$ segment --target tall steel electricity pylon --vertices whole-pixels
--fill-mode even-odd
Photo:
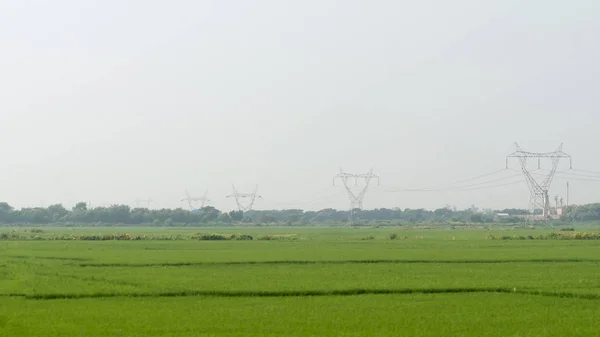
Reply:
[[[147,205],[147,207],[145,208],[149,209],[151,204],[153,201],[153,200],[149,198],[147,199],[137,199],[135,200],[136,206],[136,208],[140,208],[140,204],[142,203],[146,203]]]
[[[233,184],[233,193],[227,196],[227,198],[231,198],[231,197],[235,198],[239,211],[245,212],[251,210],[257,198],[261,200],[263,196],[257,195],[257,191],[258,185],[256,185],[252,193],[239,193]],[[242,200],[249,199],[249,201],[245,206]]]
[[[563,143],[553,152],[538,153],[523,151],[519,145],[515,143],[516,147],[516,151],[507,156],[506,161],[506,168],[508,168],[508,160],[511,158],[516,158],[520,161],[521,170],[525,177],[530,190],[530,211],[533,215],[537,210],[541,210],[542,217],[547,219],[550,215],[551,209],[548,192],[557,169],[561,158],[568,158],[570,162],[570,168],[572,168],[572,161],[571,156],[562,151]],[[542,177],[544,179],[539,181],[534,178],[527,166],[527,162],[529,158],[537,159],[537,168],[541,170],[541,159],[551,159],[551,168],[547,174]]]
[[[187,201],[191,211],[204,208],[205,204],[209,202],[212,202],[207,197],[207,189],[205,192],[203,196],[201,197],[191,197],[188,191],[186,190],[185,189],[186,198],[184,198],[180,201]],[[195,208],[193,204],[193,202],[197,202],[201,203],[199,208]]]
[[[360,174],[353,174],[344,172],[340,167],[340,173],[334,176],[333,183],[334,187],[336,179],[342,180],[344,186],[347,192],[350,201],[349,218],[349,224],[353,226],[353,214],[355,209],[363,210],[363,200],[372,179],[377,179],[378,184],[379,186],[379,176],[373,174],[373,169],[366,173]],[[356,194],[351,185],[349,185],[349,181],[354,180],[354,186],[359,188]],[[358,185],[359,180],[364,181],[364,185],[360,186]]]

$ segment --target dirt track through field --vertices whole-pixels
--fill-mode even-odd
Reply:
[[[573,298],[591,300],[600,300],[600,295],[594,294],[579,294],[564,292],[549,292],[529,290],[518,290],[514,288],[445,288],[420,289],[350,289],[340,290],[318,291],[303,290],[301,291],[184,291],[168,292],[146,293],[104,293],[82,294],[35,294],[31,295],[23,294],[5,294],[0,296],[5,297],[21,297],[31,300],[81,299],[100,298],[129,298],[146,297],[150,298],[167,297],[189,297],[193,296],[200,297],[300,297],[323,296],[346,296],[369,295],[388,295],[411,294],[448,294],[471,293],[500,293],[520,295],[532,295],[563,298]]]
[[[254,261],[235,261],[213,262],[183,262],[161,263],[82,263],[77,265],[81,267],[169,267],[192,266],[229,265],[265,265],[326,264],[422,264],[491,264],[514,263],[569,263],[600,262],[600,259],[529,259],[481,260],[397,260],[380,259],[376,260],[308,260]]]

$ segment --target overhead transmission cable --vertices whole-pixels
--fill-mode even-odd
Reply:
[[[587,178],[575,177],[569,176],[557,175],[557,179],[558,178],[566,180],[584,181],[595,182],[600,182],[600,178],[595,179]]]
[[[584,174],[573,172],[571,171],[575,171],[591,173],[596,173],[593,171],[582,170],[570,169],[566,169],[561,171],[556,172],[557,179],[558,178],[571,180],[588,181],[596,181],[600,182],[600,172],[595,175],[588,174]],[[550,170],[546,170],[544,171],[548,171]]]
[[[334,193],[332,194],[326,195],[319,197],[312,198],[311,200],[307,201],[300,201],[281,203],[276,203],[276,205],[295,206],[302,206],[314,204],[320,202],[327,200],[331,200],[333,196],[337,196],[340,194],[338,193]]]
[[[502,169],[489,173],[481,175],[467,179],[455,182],[454,184],[458,184],[471,181],[490,176],[495,174],[500,173],[507,170],[508,169]]]
[[[578,177],[589,178],[593,178],[600,179],[600,176],[596,176],[592,175],[582,174],[566,172],[557,172],[557,175],[565,175]]]
[[[276,202],[272,205],[283,206],[301,206],[313,204],[322,201],[326,200],[339,195],[340,193],[339,191],[331,192],[331,188],[327,188],[316,193],[314,195],[310,200],[298,200],[286,202]]]
[[[470,191],[484,189],[500,187],[512,185],[521,184],[525,183],[525,181],[521,180],[517,180],[519,181],[515,181],[508,183],[500,184],[489,186],[484,186],[471,188],[463,189],[456,189],[453,191]]]
[[[492,183],[520,177],[521,175],[520,173],[506,177],[483,181],[470,184],[463,184],[463,183],[477,180],[481,178],[487,177],[503,172],[514,171],[509,169],[503,169],[497,171],[467,179],[460,181],[448,186],[440,188],[394,188],[387,189],[388,192],[438,192],[442,191],[463,190],[470,187],[474,187],[479,186],[482,188],[487,188],[496,187],[496,185],[492,186],[482,186]]]
[[[600,172],[586,170],[574,169],[570,169],[573,171],[578,171],[580,172],[592,174],[600,176]]]

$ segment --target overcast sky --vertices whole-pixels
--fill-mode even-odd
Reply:
[[[350,173],[364,173],[373,167],[381,182],[367,193],[363,207],[437,208],[449,205],[527,208],[530,190],[516,171],[499,172],[475,181],[468,179],[505,168],[505,159],[517,142],[526,150],[538,152],[554,151],[562,141],[576,169],[600,172],[600,0],[406,1],[292,0],[172,0],[87,1],[83,0],[0,0],[0,198],[17,207],[62,203],[68,207],[81,200],[97,205],[122,203],[134,205],[135,198],[153,198],[152,207],[180,207],[185,188],[199,196],[207,189],[213,206],[225,210],[234,209],[235,201],[225,198],[234,183],[241,192],[250,192],[256,183],[261,198],[255,208],[347,208],[349,203],[340,180],[333,187],[332,178],[341,168]],[[558,174],[550,194],[564,196],[567,179],[571,182],[571,203],[600,201],[600,174],[578,171],[575,177]],[[408,192],[405,188],[442,188],[467,186],[466,191]],[[519,169],[518,161],[510,161],[510,168]]]

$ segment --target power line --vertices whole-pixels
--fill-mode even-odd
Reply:
[[[458,184],[471,181],[473,180],[477,180],[477,179],[486,177],[502,172],[506,170],[507,169],[502,169],[489,173],[485,174],[471,178],[460,181],[455,182],[454,184]]]
[[[565,171],[560,171],[562,172],[557,172],[557,174],[564,175],[574,176],[579,177],[594,178],[596,178],[600,179],[600,176],[589,175],[585,174],[572,173]]]
[[[566,180],[584,181],[593,182],[600,182],[600,178],[598,179],[593,179],[581,178],[565,176],[560,176],[560,174],[557,178],[563,179]]]
[[[452,190],[461,189],[469,187],[477,186],[505,180],[513,178],[520,176],[520,174],[516,174],[508,177],[491,180],[484,182],[471,184],[469,185],[460,186],[444,189],[442,190]]]
[[[598,175],[600,175],[600,172],[586,170],[574,169],[570,169],[573,171],[577,171],[587,173]]]
[[[297,206],[311,204],[327,199],[329,199],[339,195],[339,191],[333,192],[333,194],[330,187],[313,194],[312,198],[309,200],[297,200],[286,202],[275,202],[270,204],[277,205],[282,206],[280,205],[291,206],[295,205]]]
[[[308,201],[298,201],[283,203],[275,203],[275,205],[296,206],[311,205],[321,201],[327,200],[329,199],[330,200],[334,197],[339,195],[339,193],[330,193],[330,194],[318,197],[315,197]]]
[[[447,191],[458,190],[470,187],[485,185],[492,183],[514,178],[520,176],[520,174],[516,174],[507,177],[499,178],[466,185],[456,186],[451,185],[447,187],[439,188],[425,188],[421,189],[401,188],[392,188],[387,191],[392,192],[436,192]],[[504,169],[493,173],[480,176],[480,177],[489,176],[496,173],[503,171],[508,172],[510,170]],[[473,180],[472,178],[468,180]]]
[[[472,188],[464,189],[458,189],[454,191],[471,191],[476,190],[493,188],[507,186],[511,185],[520,184],[524,183],[523,179],[518,181],[514,181],[509,183],[493,185],[491,186],[485,186]]]

